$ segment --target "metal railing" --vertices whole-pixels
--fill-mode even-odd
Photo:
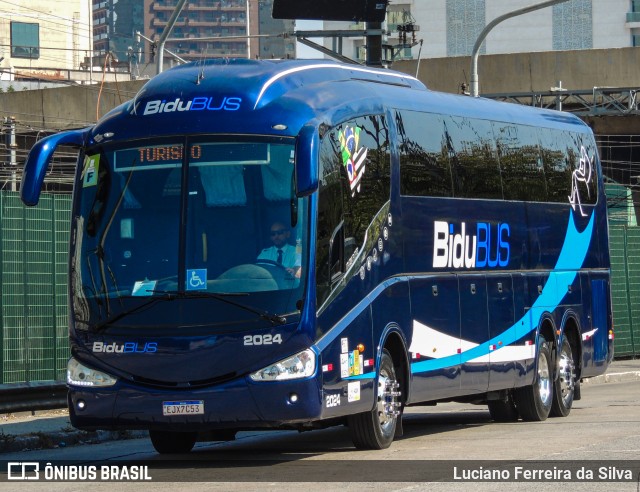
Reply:
[[[615,88],[603,87],[596,87],[586,90],[571,90],[565,89],[561,91],[557,90],[522,92],[482,94],[485,98],[550,109],[560,109],[581,116],[598,116],[640,114],[640,87],[619,87]]]

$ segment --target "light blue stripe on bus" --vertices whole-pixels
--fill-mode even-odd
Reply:
[[[593,233],[595,212],[593,211],[588,224],[583,232],[577,232],[572,212],[570,210],[568,227],[563,246],[554,270],[550,273],[549,278],[542,292],[528,312],[512,326],[499,335],[475,347],[460,354],[415,363],[411,363],[411,372],[415,374],[454,366],[491,353],[490,346],[502,342],[502,346],[510,345],[526,334],[536,329],[544,312],[553,310],[560,304],[566,293],[566,284],[573,282],[586,257]],[[556,281],[562,273],[562,283]]]

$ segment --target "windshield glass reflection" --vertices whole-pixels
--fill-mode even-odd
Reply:
[[[247,142],[224,142],[203,140],[185,143],[173,142],[158,145],[151,142],[123,148],[95,147],[86,154],[76,205],[72,276],[75,318],[80,328],[107,327],[113,322],[121,326],[213,325],[238,322],[253,317],[269,320],[269,316],[298,312],[306,272],[307,214],[306,201],[293,196],[293,146],[288,143]],[[241,297],[241,302],[221,302],[224,296]],[[159,297],[176,302],[149,302],[144,298]]]

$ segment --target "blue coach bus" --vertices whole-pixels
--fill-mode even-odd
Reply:
[[[20,196],[27,205],[36,205],[52,153],[60,144],[80,147],[73,205],[69,271],[70,320],[69,405],[72,424],[81,429],[148,429],[155,449],[161,453],[189,452],[197,440],[229,440],[240,430],[262,428],[305,430],[346,423],[357,448],[383,449],[402,433],[402,412],[407,406],[446,401],[486,404],[496,421],[543,421],[549,416],[566,416],[580,393],[580,380],[604,373],[613,356],[607,217],[601,168],[592,131],[573,115],[430,91],[409,75],[331,62],[227,60],[182,65],[152,78],[133,99],[110,112],[91,127],[49,136],[33,146],[25,167]]]

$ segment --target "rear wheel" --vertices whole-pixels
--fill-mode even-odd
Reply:
[[[537,348],[537,371],[532,385],[527,386],[515,389],[513,394],[515,403],[518,411],[523,420],[530,421],[541,421],[546,420],[551,410],[553,399],[553,394],[552,361],[550,348],[550,344],[540,335]]]
[[[194,446],[197,438],[197,433],[193,432],[177,432],[150,430],[149,433],[152,444],[156,451],[161,454],[180,454],[190,452]]]
[[[553,402],[550,414],[552,416],[565,417],[569,414],[571,410],[575,392],[575,364],[573,354],[570,344],[566,336],[563,339],[561,350],[558,359],[558,368],[559,374],[555,381]]]
[[[377,384],[377,402],[372,411],[357,414],[348,417],[348,424],[353,443],[359,449],[385,449],[391,445],[396,431],[397,420],[400,416],[401,394],[391,356],[385,348],[382,355]]]

